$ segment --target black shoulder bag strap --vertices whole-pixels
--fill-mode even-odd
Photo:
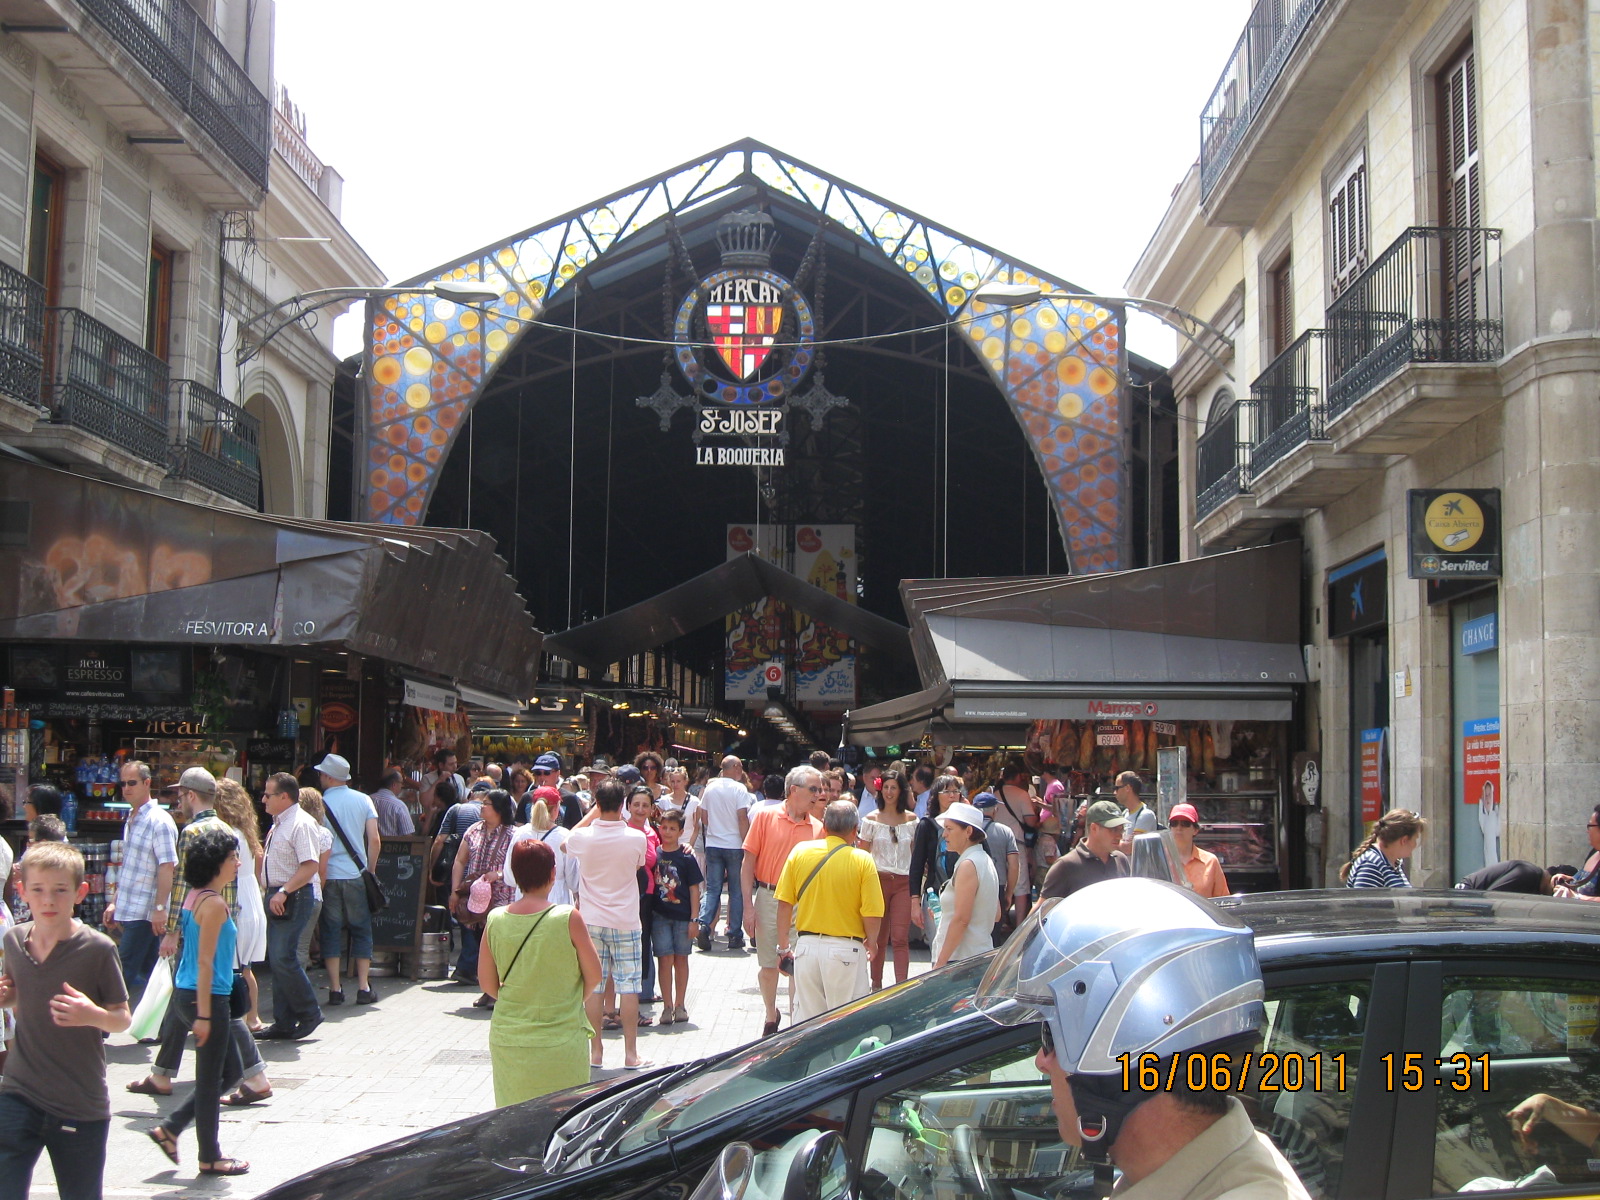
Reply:
[[[516,952],[500,977],[500,981],[502,985],[506,982],[522,950],[544,919],[558,905],[553,905],[539,915],[525,935]]]
[[[358,854],[351,842],[344,832],[338,820],[331,807],[325,805],[324,810],[328,819],[331,823],[345,850],[357,864],[359,870],[365,872],[367,868],[364,858]]]
[[[807,888],[829,859],[842,850],[848,848],[846,843],[841,843],[841,845],[828,852],[810,873],[797,891],[794,904],[797,908],[800,899]]]

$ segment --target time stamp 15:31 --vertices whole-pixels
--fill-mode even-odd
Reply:
[[[1165,1057],[1151,1054],[1119,1056],[1124,1090],[1153,1091],[1232,1091],[1237,1080],[1239,1090],[1253,1090],[1257,1092],[1323,1090],[1325,1084],[1340,1092],[1346,1090],[1351,1076],[1346,1054],[1251,1052],[1238,1059],[1236,1055],[1193,1053]],[[1423,1091],[1429,1081],[1426,1067],[1430,1061],[1437,1074],[1431,1079],[1434,1086],[1465,1092],[1475,1087],[1489,1090],[1490,1056],[1458,1053],[1438,1058],[1412,1052],[1381,1055],[1385,1091]]]

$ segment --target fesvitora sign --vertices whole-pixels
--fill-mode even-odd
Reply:
[[[1408,491],[1408,575],[1412,578],[1443,579],[1493,579],[1501,575],[1500,496],[1498,489],[1415,489]]]

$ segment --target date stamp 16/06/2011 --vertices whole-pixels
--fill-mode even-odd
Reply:
[[[1182,1053],[1164,1057],[1152,1053],[1120,1055],[1123,1090],[1148,1092],[1253,1090],[1257,1092],[1347,1090],[1353,1075],[1347,1054],[1251,1052],[1242,1055],[1223,1053]],[[1422,1091],[1428,1079],[1425,1065],[1431,1062],[1436,1072],[1433,1084],[1461,1092],[1477,1087],[1489,1090],[1489,1055],[1469,1056],[1463,1053],[1440,1057],[1411,1053],[1381,1055],[1385,1091]]]

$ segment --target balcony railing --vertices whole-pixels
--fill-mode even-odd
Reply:
[[[119,43],[258,186],[266,187],[272,139],[271,105],[186,0],[81,0],[85,11]]]
[[[1254,118],[1261,111],[1293,50],[1326,0],[1258,0],[1225,68],[1201,116],[1201,192],[1204,199],[1220,178]]]
[[[1241,399],[1222,417],[1214,419],[1211,426],[1197,440],[1196,516],[1202,520],[1235,496],[1249,493],[1250,461],[1255,420],[1254,400]]]
[[[44,353],[45,291],[41,285],[20,271],[0,262],[0,394],[35,405],[41,404]]]
[[[47,309],[47,343],[50,348],[48,404],[55,422],[84,429],[153,463],[165,464],[168,457],[168,364],[79,310],[68,308]]]
[[[274,147],[293,170],[314,192],[318,192],[325,166],[310,148],[299,129],[281,109],[275,109],[273,115]]]
[[[1303,332],[1251,383],[1251,394],[1257,405],[1259,432],[1251,457],[1251,470],[1255,476],[1260,474],[1303,443],[1326,439],[1326,410],[1321,387],[1324,369],[1324,330],[1314,329]]]
[[[172,473],[256,509],[260,502],[259,419],[193,379],[173,382],[173,397],[177,408],[179,436],[173,447]]]
[[[1329,419],[1335,418],[1401,367],[1411,363],[1490,363],[1504,356],[1504,338],[1499,229],[1410,227],[1327,308],[1327,402]]]

